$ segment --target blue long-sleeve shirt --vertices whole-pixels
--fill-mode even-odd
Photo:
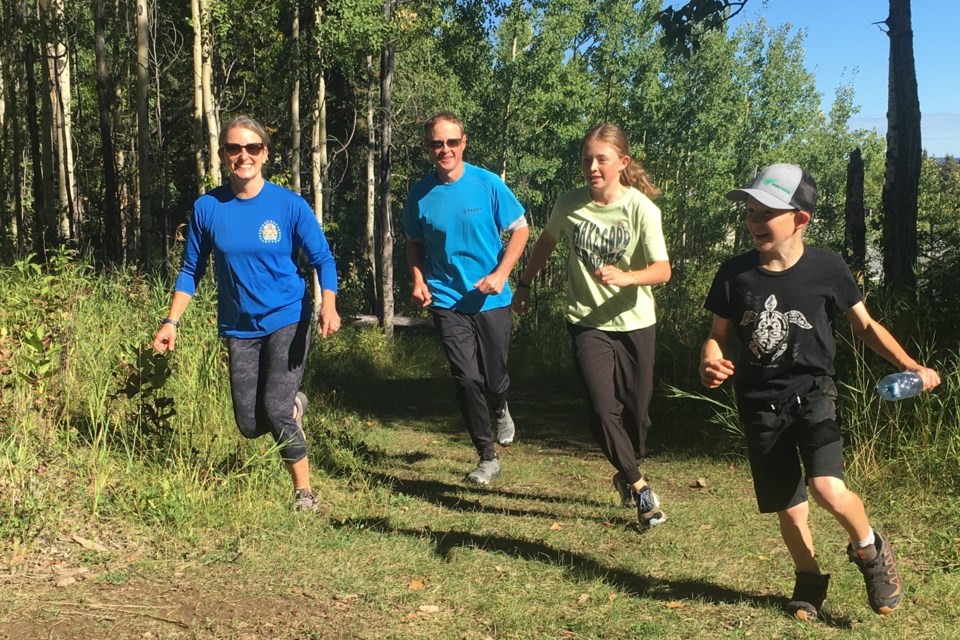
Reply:
[[[196,201],[191,219],[181,268],[174,289],[193,296],[206,269],[209,254],[213,251],[218,290],[218,326],[221,336],[247,338],[261,337],[308,316],[310,307],[303,275],[298,268],[298,256],[301,248],[311,266],[317,269],[322,290],[338,291],[335,261],[324,234],[310,207],[302,197],[282,187],[266,182],[258,195],[248,199],[237,198],[229,185],[219,187],[202,196]]]

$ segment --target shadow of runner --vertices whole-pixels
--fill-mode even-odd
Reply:
[[[378,518],[359,518],[332,523],[335,528],[358,528],[387,535],[397,534],[430,541],[439,557],[449,561],[453,549],[472,548],[501,553],[518,559],[549,563],[562,569],[570,579],[588,581],[599,580],[630,596],[666,601],[697,599],[714,604],[738,604],[747,603],[757,608],[773,607],[784,611],[788,600],[785,596],[749,593],[702,580],[668,580],[640,575],[614,567],[607,566],[589,557],[553,548],[542,543],[490,535],[480,535],[454,530],[436,531],[429,528],[411,529],[394,527],[387,520]],[[825,616],[822,623],[834,628],[852,629],[850,619]]]
[[[492,498],[498,498],[579,505],[593,509],[604,506],[596,502],[562,496],[546,496],[542,494],[527,494],[477,486],[457,485],[431,480],[409,479],[371,471],[366,473],[366,477],[392,488],[394,492],[402,494],[458,512],[468,513],[484,513],[522,517],[539,517],[553,520],[570,518],[570,514],[561,514],[535,509],[520,509],[486,505],[479,499],[464,499],[458,495],[465,491],[482,492]],[[579,518],[592,520],[603,523],[613,519],[578,514]]]

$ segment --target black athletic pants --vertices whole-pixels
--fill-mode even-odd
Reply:
[[[654,357],[656,336],[655,325],[633,331],[617,332],[581,327],[568,323],[576,369],[583,383],[590,410],[590,426],[595,438],[606,457],[628,483],[632,484],[640,480],[639,465],[646,453],[646,441],[651,422],[647,411],[652,394]]]

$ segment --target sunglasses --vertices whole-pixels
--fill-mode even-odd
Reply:
[[[234,143],[225,143],[222,148],[229,156],[236,156],[240,154],[242,150],[246,151],[248,155],[253,156],[258,155],[263,152],[266,145],[261,142],[259,143],[238,144]]]
[[[452,139],[440,140],[431,140],[427,143],[429,147],[435,150],[441,150],[445,145],[451,149],[459,147],[462,143],[462,138],[450,138]]]

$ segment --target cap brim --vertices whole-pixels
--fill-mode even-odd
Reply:
[[[768,208],[776,210],[792,210],[797,209],[797,207],[774,196],[767,192],[761,190],[749,188],[737,189],[729,191],[726,195],[727,198],[734,201],[744,201],[750,196]]]

